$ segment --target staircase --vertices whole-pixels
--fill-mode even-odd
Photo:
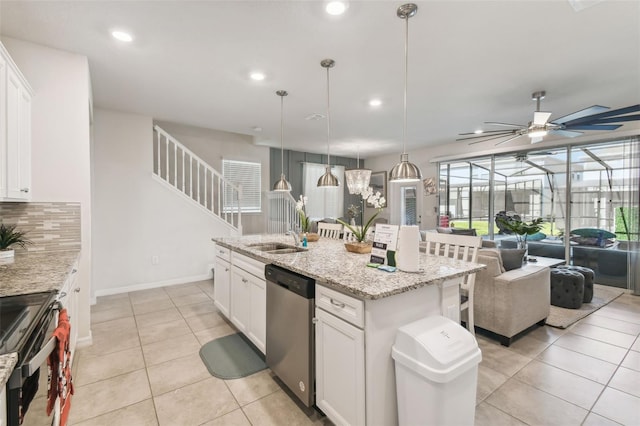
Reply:
[[[154,177],[214,216],[221,220],[233,231],[238,235],[242,235],[242,228],[240,202],[242,195],[241,188],[228,181],[219,173],[160,127],[155,124],[154,129],[153,169]]]
[[[267,216],[267,233],[274,234],[286,233],[289,230],[300,230],[300,218],[296,208],[296,201],[289,192],[270,191],[266,193],[268,213]]]

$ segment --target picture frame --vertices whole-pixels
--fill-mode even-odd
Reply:
[[[430,177],[423,180],[424,195],[426,196],[433,195],[437,193],[436,178],[434,177]]]
[[[370,186],[373,190],[374,193],[380,192],[385,199],[388,200],[387,195],[387,171],[382,171],[380,172],[372,172],[370,179]],[[367,202],[367,207],[373,207],[373,205]],[[387,203],[385,203],[384,207],[387,207]]]

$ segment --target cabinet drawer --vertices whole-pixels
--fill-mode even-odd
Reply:
[[[230,262],[230,251],[228,248],[221,246],[218,244],[216,244],[216,250],[215,248],[216,256],[228,262]]]
[[[364,328],[364,301],[352,297],[320,285],[316,285],[316,306],[360,328]]]
[[[265,280],[265,263],[261,262],[257,260],[233,251],[231,264],[251,274],[260,279]]]

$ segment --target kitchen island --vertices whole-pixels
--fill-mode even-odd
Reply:
[[[293,245],[293,237],[280,235],[259,235],[234,238],[213,238],[221,252],[231,251],[229,258],[232,266],[235,253],[266,264],[273,264],[316,280],[316,403],[335,424],[397,425],[397,408],[394,364],[390,354],[398,327],[431,315],[443,315],[459,322],[459,286],[464,276],[481,269],[485,266],[421,253],[419,273],[396,272],[390,273],[367,267],[371,255],[350,253],[345,250],[342,241],[325,239],[310,243],[306,250],[278,255],[260,250],[259,243],[281,243]]]

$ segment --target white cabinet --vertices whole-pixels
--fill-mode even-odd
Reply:
[[[264,263],[235,252],[233,251],[231,265],[231,282],[230,286],[231,302],[230,313],[228,317],[234,325],[250,339],[262,353],[266,353],[266,282],[264,276]]]
[[[335,424],[346,425],[365,425],[365,334],[362,328],[364,302],[320,286],[316,286],[316,400],[316,404]]]
[[[32,91],[28,83],[0,42],[0,200],[15,201],[30,201],[31,193],[31,105]]]
[[[68,318],[71,325],[71,333],[69,339],[69,346],[71,354],[71,364],[73,364],[78,333],[78,323],[77,319],[78,311],[78,299],[80,288],[78,281],[78,261],[76,261],[73,266],[59,294],[58,299],[61,303],[63,308],[67,309]]]
[[[230,314],[230,289],[231,275],[230,254],[229,250],[223,247],[217,246],[216,249],[216,257],[214,271],[214,302],[216,306],[222,314],[229,318]]]

